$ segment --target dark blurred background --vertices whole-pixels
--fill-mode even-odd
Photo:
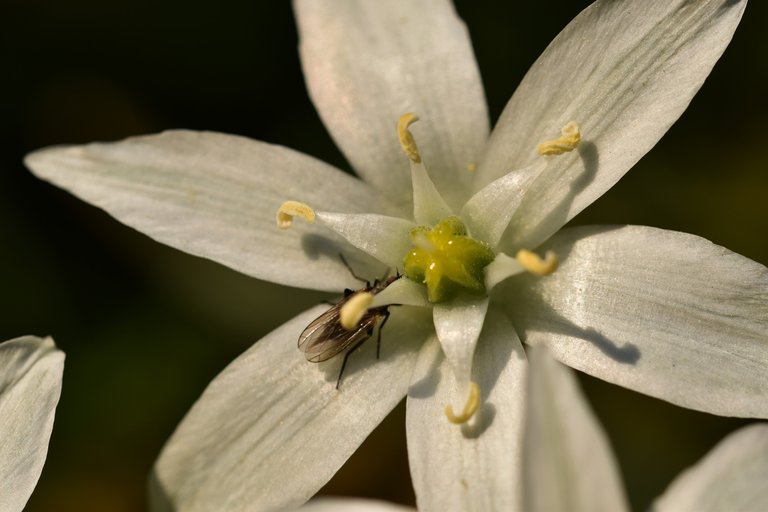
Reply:
[[[111,219],[106,214],[31,176],[20,163],[24,153],[46,145],[116,139],[176,127],[222,131],[287,145],[348,169],[320,122],[305,92],[297,54],[297,37],[289,2],[228,1],[219,3],[186,1],[4,0],[0,6],[0,214],[0,341],[24,334],[52,335],[67,355],[63,389],[46,466],[27,511],[142,511],[146,476],[165,439],[210,380],[232,359],[270,330],[326,296],[261,282],[161,245]],[[636,223],[695,233],[768,265],[768,158],[766,150],[768,47],[765,41],[766,2],[751,2],[734,40],[688,110],[662,141],[619,184],[575,220],[579,223]],[[643,510],[679,471],[696,461],[722,437],[746,422],[687,411],[583,376],[582,381],[616,449],[633,508]],[[456,7],[469,25],[494,121],[526,70],[550,41],[588,2],[584,1],[481,3],[459,0]],[[413,501],[405,450],[403,406],[399,407],[323,491],[331,493],[374,496],[407,503]]]

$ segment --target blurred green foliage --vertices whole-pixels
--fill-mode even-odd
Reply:
[[[31,176],[20,163],[25,152],[47,145],[114,139],[176,127],[224,131],[287,145],[348,169],[320,122],[305,92],[298,59],[296,32],[288,2],[157,2],[5,0],[0,8],[0,57],[5,69],[0,85],[0,264],[0,340],[25,334],[52,335],[67,355],[63,389],[47,463],[39,485],[28,506],[28,511],[142,511],[146,476],[165,439],[209,381],[234,357],[270,330],[326,296],[261,282],[161,245],[111,219],[108,215]],[[768,12],[765,2],[752,2],[729,49],[685,114],[664,139],[618,185],[576,219],[575,223],[636,223],[695,233],[768,265],[768,173],[763,116],[767,114],[768,48],[763,34]],[[616,448],[634,508],[645,508],[673,477],[744,421],[697,414],[585,377],[583,383]],[[462,0],[456,6],[470,28],[494,120],[526,71],[547,44],[588,2],[572,1],[481,3]],[[327,486],[325,492],[374,496],[402,502],[412,501],[401,407],[391,416]]]

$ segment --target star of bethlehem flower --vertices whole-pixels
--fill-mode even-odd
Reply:
[[[659,140],[688,104],[731,39],[747,1],[624,0],[595,2],[568,25],[527,73],[491,134],[482,86],[467,31],[449,2],[371,2],[298,0],[294,3],[301,40],[300,53],[310,95],[329,131],[360,177],[352,177],[293,150],[240,137],[206,132],[174,131],[114,143],[44,149],[29,156],[26,163],[37,175],[67,189],[158,240],[257,277],[288,285],[332,291],[359,286],[338,254],[362,277],[400,271],[406,275],[372,296],[360,294],[339,312],[346,329],[370,309],[393,303],[378,361],[370,343],[351,356],[339,389],[335,389],[342,358],[311,365],[296,347],[297,336],[328,307],[311,308],[272,332],[239,357],[212,382],[169,440],[154,469],[153,507],[189,510],[280,510],[302,504],[328,480],[388,412],[405,396],[410,465],[420,508],[427,510],[508,509],[517,503],[526,357],[521,342],[547,345],[558,360],[594,376],[687,407],[722,415],[768,417],[764,369],[768,363],[768,269],[693,235],[637,226],[561,227],[606,191]],[[296,215],[316,222],[291,222]]]
[[[9,512],[20,512],[25,506],[37,483],[45,462],[57,404],[61,393],[64,354],[56,348],[51,338],[43,339],[31,336],[25,336],[0,343],[0,433],[0,509]]]

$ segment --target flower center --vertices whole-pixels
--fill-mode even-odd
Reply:
[[[463,291],[477,294],[485,292],[484,268],[496,258],[489,245],[469,237],[464,225],[458,217],[452,216],[439,221],[433,228],[421,226],[414,228],[410,231],[410,237],[413,247],[405,256],[403,260],[404,275],[412,280],[426,285],[428,300],[433,303],[449,301]]]

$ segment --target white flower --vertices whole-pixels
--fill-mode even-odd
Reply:
[[[302,60],[310,94],[327,128],[362,179],[356,179],[292,150],[230,135],[176,131],[113,143],[41,150],[26,160],[37,175],[67,189],[162,242],[220,262],[252,276],[284,284],[330,291],[357,285],[337,255],[343,253],[359,276],[380,276],[386,267],[402,268],[410,251],[451,243],[463,227],[449,219],[446,238],[433,241],[429,230],[454,213],[495,258],[482,275],[454,276],[478,294],[456,298],[435,292],[431,306],[421,285],[404,277],[370,300],[373,308],[389,301],[413,305],[393,308],[379,362],[372,343],[350,359],[340,390],[334,389],[340,361],[310,365],[294,344],[300,332],[325,309],[319,306],[297,316],[254,345],[215,379],[172,436],[155,467],[154,503],[189,510],[273,510],[300,505],[317,491],[406,393],[409,457],[420,509],[510,509],[518,500],[520,433],[524,416],[521,397],[527,364],[521,342],[547,344],[558,359],[592,375],[688,407],[724,415],[767,417],[768,269],[692,235],[634,226],[558,229],[613,185],[658,140],[683,111],[728,44],[747,1],[600,0],[584,11],[557,37],[527,74],[490,135],[482,86],[465,28],[448,2],[372,2],[296,0]],[[274,228],[274,212],[283,228],[298,214],[317,223],[297,222],[286,232]],[[416,256],[414,275],[429,282],[423,256]],[[452,406],[460,427],[445,421],[444,405]],[[408,112],[417,112],[422,121],[411,126]]]
[[[45,462],[57,404],[60,396],[64,358],[64,354],[56,348],[51,338],[42,339],[30,336],[27,336],[0,343],[0,510],[6,512],[21,511],[35,488]]]
[[[527,416],[524,455],[523,511],[560,511],[620,512],[628,510],[620,475],[607,439],[581,392],[572,372],[552,359],[544,349],[536,348],[530,356],[529,412]],[[685,512],[760,511],[768,509],[768,422],[750,425],[730,434],[700,461],[677,477],[651,507],[655,512]]]

